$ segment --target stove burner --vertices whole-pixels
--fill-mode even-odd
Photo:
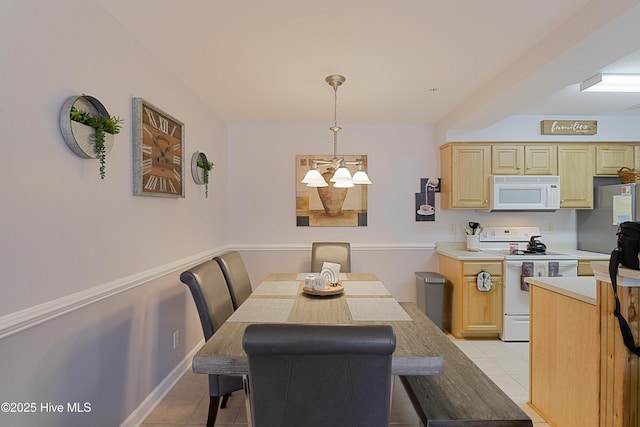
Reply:
[[[511,255],[525,255],[523,256],[530,255],[546,255],[546,253],[545,251],[525,250],[517,250]]]
[[[510,262],[521,263],[524,261],[543,261],[545,262],[561,260],[576,261],[576,255],[559,252],[555,252],[547,247],[540,239],[541,234],[538,227],[485,227],[480,234],[479,250],[502,256],[506,263]]]

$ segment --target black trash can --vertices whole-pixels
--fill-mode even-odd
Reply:
[[[442,331],[451,331],[451,285],[444,276],[436,272],[416,272],[416,285],[417,305]]]

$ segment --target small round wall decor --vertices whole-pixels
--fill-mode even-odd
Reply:
[[[74,153],[83,158],[97,158],[93,136],[95,132],[91,127],[71,119],[71,109],[83,111],[92,116],[104,115],[109,116],[108,112],[101,102],[93,97],[84,95],[82,96],[73,96],[67,99],[62,107],[60,118],[60,126],[64,140],[68,146]],[[113,134],[105,134],[105,154],[109,153],[113,147],[114,139]]]
[[[207,198],[208,194],[209,172],[213,169],[214,163],[208,161],[206,154],[201,152],[196,152],[192,156],[191,162],[191,166],[192,176],[195,183],[199,185],[205,185],[205,194]]]
[[[105,171],[105,157],[112,149],[114,142],[114,134],[119,133],[122,120],[117,117],[111,117],[101,102],[95,98],[87,95],[69,97],[63,104],[60,115],[60,126],[63,138],[68,147],[79,157],[89,159],[96,158],[100,160],[100,176],[104,179]]]

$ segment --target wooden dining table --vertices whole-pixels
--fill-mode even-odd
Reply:
[[[341,282],[345,290],[341,294],[324,296],[310,295],[303,291],[305,273],[272,273],[255,289],[252,294],[214,334],[195,355],[192,362],[193,372],[203,374],[236,375],[248,375],[248,364],[246,354],[241,346],[245,328],[251,323],[288,323],[311,324],[354,325],[388,324],[393,327],[396,337],[396,348],[392,358],[392,375],[437,375],[444,371],[443,358],[438,352],[438,348],[430,342],[430,336],[442,333],[414,303],[399,303],[373,273],[341,273]]]

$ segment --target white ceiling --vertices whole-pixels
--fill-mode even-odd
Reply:
[[[578,83],[599,71],[640,72],[640,0],[329,0],[321,1],[304,0],[97,0],[118,22],[208,104],[224,120],[230,123],[331,123],[333,119],[333,91],[323,79],[330,74],[343,74],[347,80],[338,92],[338,123],[434,124],[440,129],[481,129],[511,114],[570,115],[640,114],[640,94],[579,93]]]

